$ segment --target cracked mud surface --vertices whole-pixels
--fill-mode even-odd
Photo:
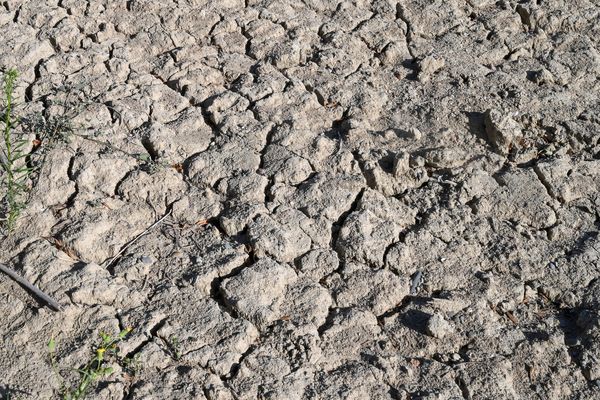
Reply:
[[[37,113],[47,118],[65,112],[65,93],[73,93],[82,103],[72,122],[81,130],[130,153],[149,153],[155,161],[172,166],[147,171],[136,160],[79,137],[50,151],[16,231],[1,243],[0,259],[64,304],[65,312],[54,314],[5,277],[0,277],[0,398],[49,399],[58,393],[44,346],[52,335],[58,339],[60,365],[78,366],[85,360],[100,330],[115,332],[128,325],[135,329],[121,350],[139,360],[142,369],[131,380],[119,369],[89,396],[98,399],[600,399],[600,116],[600,53],[600,7],[595,0],[494,1],[488,0],[260,1],[256,0],[118,1],[5,1],[0,4],[0,67],[17,67],[22,74],[17,93],[23,113]],[[166,220],[128,247],[123,246],[168,212]]]

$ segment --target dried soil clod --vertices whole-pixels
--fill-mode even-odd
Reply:
[[[510,116],[496,109],[488,109],[485,113],[485,128],[488,139],[496,150],[503,155],[508,155],[513,148],[523,136],[519,124]]]

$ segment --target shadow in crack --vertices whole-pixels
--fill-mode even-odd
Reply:
[[[526,339],[530,342],[544,342],[549,340],[551,335],[547,332],[543,331],[523,331],[523,333]]]
[[[402,313],[401,320],[404,325],[408,328],[423,334],[426,334],[426,328],[430,315],[422,311],[414,309],[410,309]]]
[[[343,140],[345,139],[350,128],[347,111],[345,111],[341,118],[332,122],[330,129],[325,131],[324,134],[327,137],[333,140]]]
[[[577,324],[577,319],[580,311],[576,309],[561,309],[556,315],[556,317],[559,322],[558,327],[564,336],[564,342],[568,349],[568,353],[574,362],[578,363],[581,352],[583,348],[581,343],[585,335],[582,329]]]
[[[11,387],[8,385],[0,384],[0,399],[4,399],[21,398],[19,397],[24,396],[28,397],[32,394],[26,391]]]
[[[487,144],[488,138],[485,129],[485,124],[484,120],[485,118],[485,114],[481,112],[464,112],[468,120],[468,128],[470,133],[476,137],[485,140]]]
[[[418,78],[419,68],[417,61],[414,59],[405,59],[401,64],[405,69],[409,71],[404,77],[406,79],[412,81],[417,81]]]
[[[575,257],[584,253],[589,247],[593,247],[593,245],[597,240],[599,232],[595,231],[586,231],[588,232],[583,232],[581,236],[575,240],[571,249],[565,253],[569,260]]]

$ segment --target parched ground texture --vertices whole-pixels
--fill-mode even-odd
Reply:
[[[5,276],[0,277],[0,398],[56,399],[59,385],[49,365],[46,342],[56,337],[58,365],[77,368],[87,359],[100,331],[115,333],[127,325],[135,328],[120,350],[137,361],[135,374],[119,369],[98,384],[89,399],[600,399],[600,116],[600,5],[597,0],[377,0],[369,1],[301,0],[192,0],[152,1],[8,0],[0,3],[0,68],[18,68],[18,113],[51,119],[66,114],[77,130],[130,153],[149,154],[160,166],[147,169],[136,159],[99,143],[76,137],[48,151],[37,183],[15,231],[1,242],[0,259],[62,303],[63,312],[51,312]],[[166,218],[126,248],[127,244],[166,214]]]

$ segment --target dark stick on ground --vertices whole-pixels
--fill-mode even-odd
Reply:
[[[51,297],[29,282],[14,271],[5,265],[0,263],[0,271],[4,273],[23,287],[35,295],[39,299],[46,304],[55,311],[61,311],[62,309],[61,305],[55,300]]]

